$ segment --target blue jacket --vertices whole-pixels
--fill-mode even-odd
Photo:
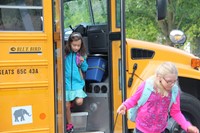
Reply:
[[[74,52],[70,52],[65,58],[65,89],[68,90],[76,90],[83,89],[84,85],[85,87],[85,82],[83,78],[81,77],[79,69],[80,69],[85,73],[88,68],[88,65],[86,61],[86,58],[82,63],[80,68],[76,65],[76,54],[78,54]]]

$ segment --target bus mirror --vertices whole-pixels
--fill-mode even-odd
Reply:
[[[162,20],[165,19],[167,10],[167,0],[156,0],[156,2],[157,14],[158,20]]]
[[[179,30],[173,30],[170,32],[170,36],[169,37],[172,42],[176,45],[177,44],[183,45],[184,44],[186,40],[186,36],[183,31]]]

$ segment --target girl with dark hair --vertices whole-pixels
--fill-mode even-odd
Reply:
[[[66,45],[65,52],[66,53],[65,60],[65,84],[66,94],[66,98],[67,116],[66,114],[67,120],[67,124],[66,129],[67,133],[69,133],[73,132],[73,125],[71,119],[71,112],[70,108],[73,101],[74,102],[78,105],[82,105],[83,101],[83,97],[84,98],[87,96],[83,89],[85,85],[85,82],[83,77],[82,72],[86,72],[87,68],[88,70],[88,65],[86,61],[86,50],[85,46],[83,42],[83,39],[80,33],[76,32],[73,32],[69,37]]]

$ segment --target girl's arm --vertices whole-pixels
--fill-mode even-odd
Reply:
[[[127,110],[133,107],[137,104],[137,102],[139,99],[144,89],[145,83],[144,81],[137,89],[135,93],[136,94],[134,94],[129,98],[125,101],[123,103],[124,107],[125,105]]]
[[[81,70],[84,72],[86,72],[88,68],[88,65],[85,57],[84,60],[81,65]]]
[[[181,112],[180,107],[180,92],[176,98],[176,103],[173,103],[170,111],[170,114],[172,117],[182,128],[183,129],[186,131],[187,131],[188,127],[191,126],[191,123],[186,120],[184,116]]]

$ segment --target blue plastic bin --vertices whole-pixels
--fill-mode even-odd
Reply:
[[[100,57],[88,57],[87,60],[88,66],[88,70],[86,72],[86,77],[85,79],[89,81],[100,82],[101,82],[105,73],[106,65],[107,65],[107,61],[104,59]]]

